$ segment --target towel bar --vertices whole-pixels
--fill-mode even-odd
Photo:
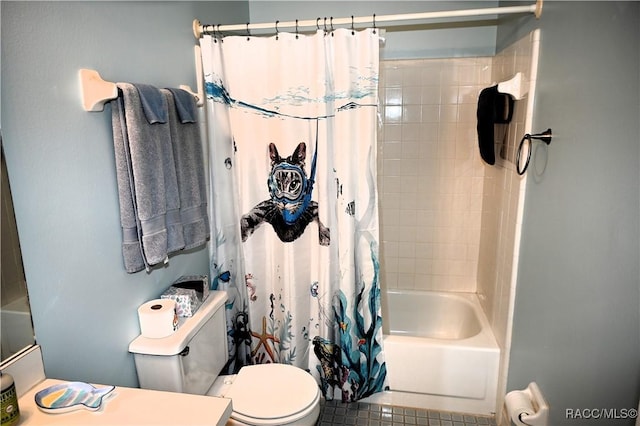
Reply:
[[[99,73],[95,70],[89,69],[80,69],[79,72],[80,85],[83,110],[91,112],[99,112],[104,110],[105,103],[117,98],[118,94],[116,83],[103,80]],[[197,106],[202,106],[204,98],[201,84],[199,81],[198,86],[198,93],[194,92],[188,85],[181,85],[178,87],[192,94],[196,99]]]
[[[552,138],[552,131],[550,128],[545,131],[541,133],[537,134],[525,134],[522,139],[520,143],[517,151],[516,162],[516,170],[519,175],[523,175],[528,168],[531,156],[532,148],[532,139],[540,140],[548,145],[550,145]],[[525,141],[528,141],[528,144],[526,152],[526,159],[524,160],[522,158],[522,150],[523,150]],[[523,168],[520,167],[522,161],[524,161]]]

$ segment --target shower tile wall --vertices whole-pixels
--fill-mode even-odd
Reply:
[[[478,292],[482,306],[491,324],[497,342],[503,350],[507,349],[508,328],[511,321],[512,300],[515,277],[514,266],[517,266],[519,251],[519,233],[522,217],[522,204],[524,200],[525,179],[518,174],[515,169],[516,150],[523,135],[531,130],[531,114],[528,110],[533,101],[532,95],[528,94],[524,99],[516,101],[513,118],[504,137],[504,143],[496,146],[496,167],[485,167],[483,187],[483,206],[478,275]],[[491,81],[502,81],[510,79],[518,72],[522,72],[525,77],[525,87],[529,86],[530,79],[535,79],[535,64],[532,68],[532,58],[535,35],[531,33],[502,51],[493,58]],[[527,175],[534,172],[535,168],[532,164],[527,171]]]
[[[484,166],[478,153],[476,131],[476,107],[478,92],[490,83],[492,58],[454,58],[440,59],[381,61],[380,96],[383,125],[379,133],[378,174],[380,200],[381,258],[385,288],[476,292],[476,287],[481,226],[484,178]]]

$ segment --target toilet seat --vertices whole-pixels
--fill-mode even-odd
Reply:
[[[231,418],[243,423],[253,425],[278,425],[291,423],[303,418],[313,412],[319,404],[320,392],[315,380],[310,374],[299,368],[284,364],[262,364],[242,367],[236,377],[231,387],[225,396],[233,401],[233,411]]]

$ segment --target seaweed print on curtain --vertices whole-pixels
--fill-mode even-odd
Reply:
[[[378,223],[376,173],[376,144],[378,63],[378,37],[373,29],[356,32],[341,29],[327,35],[320,31],[310,36],[282,33],[269,38],[237,36],[216,39],[206,35],[201,41],[205,81],[210,147],[212,236],[211,261],[212,288],[228,290],[227,317],[230,357],[228,371],[237,371],[242,365],[256,363],[288,363],[313,373],[327,399],[357,400],[386,389],[386,369],[382,347],[382,339],[378,251]]]

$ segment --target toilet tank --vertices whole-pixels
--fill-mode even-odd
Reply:
[[[162,338],[150,338],[139,336],[129,344],[129,352],[133,353],[140,388],[202,395],[206,393],[226,363],[228,358],[226,325],[224,308],[228,293],[221,291],[212,291],[192,317],[180,318],[178,328],[172,335]]]

